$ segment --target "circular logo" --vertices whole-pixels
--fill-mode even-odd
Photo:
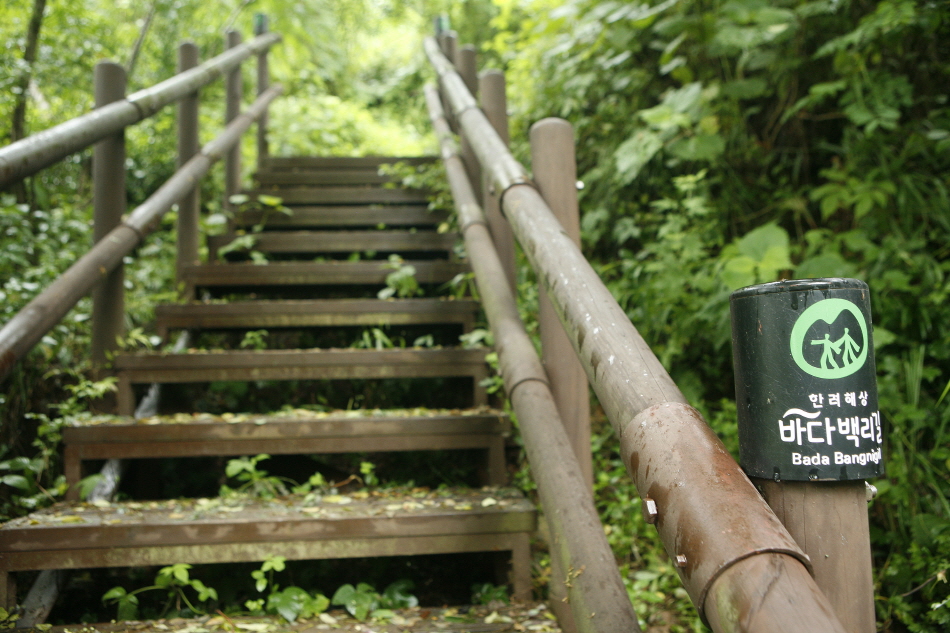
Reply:
[[[863,367],[867,359],[869,343],[868,327],[864,315],[855,304],[844,299],[831,298],[820,301],[805,310],[796,321],[790,336],[790,351],[798,367],[810,375],[824,379],[835,379],[849,376]]]

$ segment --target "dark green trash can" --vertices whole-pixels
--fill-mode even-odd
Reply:
[[[750,476],[792,481],[830,481],[868,479],[883,474],[881,417],[878,406],[868,285],[857,279],[826,278],[775,282],[742,288],[731,295],[733,347],[740,446],[740,463]]]

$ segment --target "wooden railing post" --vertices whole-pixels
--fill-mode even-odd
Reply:
[[[225,157],[225,208],[231,208],[230,197],[240,192],[241,161],[240,163],[241,151],[240,142],[230,149]],[[238,65],[226,75],[226,102],[225,125],[235,119],[240,113],[243,88],[242,83],[241,67]],[[226,47],[230,49],[240,45],[242,37],[238,31],[230,30],[226,36]]]
[[[543,284],[539,284],[539,324],[542,352],[542,362],[548,378],[555,404],[581,471],[584,483],[592,490],[593,472],[590,444],[590,407],[587,377],[548,297]],[[530,140],[534,181],[542,196],[573,242],[580,247],[580,230],[577,194],[574,137],[572,126],[562,119],[548,118],[534,124],[530,130]],[[549,587],[550,605],[566,633],[578,630],[570,606],[564,603],[568,593],[566,570],[561,569],[558,559],[552,556],[552,581]]]
[[[261,171],[269,154],[267,137],[268,115],[266,111],[257,122],[257,169]],[[268,49],[257,55],[257,96],[261,96],[269,87]],[[256,36],[262,35],[268,31],[268,19],[265,14],[259,13],[255,15],[254,32]]]
[[[494,191],[489,178],[482,177],[482,198],[486,217],[493,240],[511,289],[516,293],[516,270],[515,243],[511,228],[501,212],[499,202],[501,191]],[[509,134],[505,78],[503,72],[496,70],[487,70],[480,74],[479,83],[482,110],[494,129],[506,146],[509,142]]]
[[[542,347],[542,358],[561,417],[588,485],[593,486],[593,472],[590,439],[590,403],[587,377],[547,295],[543,284],[539,284],[539,322]],[[540,193],[572,241],[580,248],[580,230],[574,136],[572,125],[563,119],[548,118],[535,123],[530,130],[533,176]]]
[[[477,101],[478,91],[477,56],[475,47],[471,45],[465,45],[458,49],[455,64],[468,90]],[[461,142],[461,152],[468,176],[476,193],[476,198],[479,204],[483,204],[483,193],[481,185],[481,169],[472,147],[465,134],[458,130]]]
[[[179,201],[177,245],[177,279],[184,298],[193,299],[194,291],[193,287],[182,287],[184,267],[198,263],[199,236],[200,189],[197,184]],[[184,166],[199,150],[199,92],[195,91],[181,99],[178,104],[178,168]],[[199,65],[198,46],[188,40],[179,46],[179,73]]]
[[[94,214],[93,243],[98,242],[119,224],[126,210],[125,159],[125,135],[123,130],[95,144],[93,159],[93,182]],[[112,272],[103,276],[102,280],[93,292],[91,355],[93,366],[101,367],[107,360],[107,353],[118,348],[117,338],[124,333],[124,269],[120,262]],[[94,71],[95,104],[97,108],[124,99],[126,87],[126,72],[122,66],[113,62],[104,61],[97,64]]]
[[[441,35],[444,54],[453,65],[457,64],[458,42],[457,33],[453,30],[446,30]],[[454,112],[450,107],[446,107],[446,117],[453,131],[458,133],[459,127]],[[448,106],[449,102],[445,100],[442,105]]]

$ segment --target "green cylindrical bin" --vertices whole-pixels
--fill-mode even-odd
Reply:
[[[741,464],[750,476],[793,481],[832,481],[867,479],[883,475],[881,418],[878,408],[868,285],[856,279],[829,278],[777,282],[752,286],[735,291],[730,298]]]

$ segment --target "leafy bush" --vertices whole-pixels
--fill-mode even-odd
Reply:
[[[498,33],[486,47],[507,64],[515,139],[524,139],[527,126],[546,115],[568,118],[576,130],[584,248],[617,298],[692,403],[722,426],[731,397],[728,293],[741,285],[794,277],[848,276],[866,279],[872,292],[881,409],[887,424],[887,476],[876,483],[881,491],[871,508],[879,619],[884,630],[941,631],[948,616],[945,547],[939,547],[950,523],[950,481],[943,466],[950,441],[950,407],[940,397],[950,379],[950,340],[942,332],[950,321],[948,244],[950,240],[950,105],[946,46],[950,17],[947,7],[916,0],[857,2],[733,0],[640,3],[585,0],[566,2],[538,0],[528,4],[505,2],[493,23]],[[515,152],[528,156],[522,140]]]

